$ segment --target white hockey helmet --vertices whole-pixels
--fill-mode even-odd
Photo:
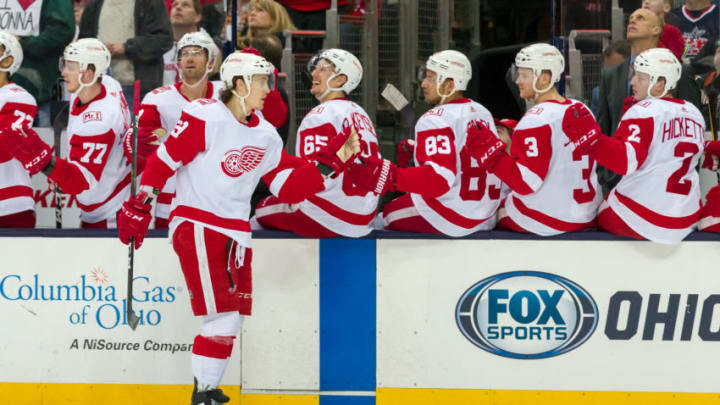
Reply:
[[[7,68],[0,68],[0,71],[4,71],[11,75],[17,71],[21,65],[23,60],[23,52],[18,40],[14,35],[4,31],[0,31],[0,45],[4,46],[4,51],[0,57],[0,62],[11,55],[13,58],[13,63]]]
[[[78,63],[80,68],[78,75],[80,86],[76,91],[77,94],[83,88],[92,84],[105,73],[110,65],[111,56],[109,51],[105,45],[97,39],[93,38],[83,38],[71,43],[66,46],[63,55],[64,62],[72,61]],[[94,75],[92,80],[88,83],[82,83],[82,73],[87,70],[91,63],[94,67]]]
[[[333,64],[335,71],[328,79],[326,85],[326,91],[317,99],[322,99],[331,91],[343,91],[349,95],[359,84],[363,77],[363,68],[359,60],[351,53],[342,49],[332,48],[320,51],[317,55],[312,58],[308,64],[309,73],[312,73],[315,67],[320,60],[326,60]],[[334,88],[330,87],[329,82],[339,75],[345,75],[347,79],[345,83],[340,88]]]
[[[271,90],[274,89],[274,66],[264,58],[250,53],[244,53],[236,52],[229,55],[222,64],[220,70],[220,77],[226,88],[230,89],[236,97],[240,98],[241,104],[245,114],[248,115],[245,105],[245,99],[250,95],[252,79],[254,75],[264,75],[268,76],[268,85]],[[249,91],[245,96],[241,96],[235,91],[233,79],[239,75]]]
[[[198,31],[184,34],[178,42],[177,45],[177,51],[176,60],[179,60],[179,54],[181,53],[182,49],[188,46],[196,46],[206,50],[208,57],[208,65],[214,62],[219,52],[217,46],[209,35],[206,32]]]
[[[681,76],[682,66],[669,49],[661,48],[651,48],[639,54],[636,58],[633,66],[635,71],[645,73],[650,76],[650,83],[648,87],[647,96],[652,98],[650,92],[652,88],[662,76],[665,80],[665,91],[657,98],[662,98],[668,91],[674,89]]]
[[[429,57],[426,63],[425,68],[436,73],[437,77],[436,82],[438,95],[444,98],[452,94],[443,95],[439,93],[439,87],[448,79],[453,79],[454,83],[454,91],[465,91],[472,76],[472,70],[470,61],[463,53],[453,50],[444,50],[435,53]]]
[[[534,75],[533,84],[533,89],[536,93],[544,93],[550,90],[555,83],[559,82],[565,67],[565,60],[563,56],[557,48],[551,45],[543,43],[536,43],[528,46],[520,50],[516,56],[514,65],[518,68],[528,68],[532,70]],[[536,87],[537,78],[541,75],[543,70],[548,70],[552,73],[550,83],[547,88],[541,90]]]

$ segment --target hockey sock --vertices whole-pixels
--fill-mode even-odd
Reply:
[[[227,365],[232,351],[233,343],[233,337],[219,336],[208,337],[198,334],[195,338],[191,358],[191,362],[193,374],[198,379],[198,390],[204,391],[216,388],[221,380]]]

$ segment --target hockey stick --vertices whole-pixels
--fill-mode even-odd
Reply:
[[[131,194],[133,198],[136,194],[137,160],[138,124],[139,103],[140,91],[140,81],[136,80],[134,84],[133,111],[132,155],[131,170]],[[127,322],[131,329],[135,330],[139,322],[139,317],[133,312],[132,307],[134,268],[134,238],[131,237],[129,243],[128,259],[127,290],[127,295],[126,299],[127,305]]]
[[[63,129],[67,128],[68,122],[68,117],[69,103],[63,107],[55,118],[53,122],[54,143],[55,149],[55,154],[56,158],[60,158],[61,154],[61,141]],[[55,213],[56,229],[62,229],[62,191],[57,184],[55,184],[53,194],[54,192],[55,206]]]
[[[392,84],[388,83],[380,95],[389,102],[396,110],[400,112],[410,131],[414,131],[415,123],[415,113],[409,102],[401,92]]]

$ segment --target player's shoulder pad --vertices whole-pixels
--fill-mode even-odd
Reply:
[[[525,113],[516,126],[515,130],[538,128],[547,125],[552,124],[547,118],[548,113],[542,114],[546,111],[540,106],[534,106]]]
[[[440,107],[435,107],[428,111],[420,117],[417,122],[415,127],[416,131],[422,131],[434,128],[439,128],[452,127],[452,123],[448,121],[450,120],[449,114],[445,110]]]
[[[344,111],[338,108],[339,103],[330,102],[326,102],[315,107],[308,112],[303,119],[300,125],[301,128],[314,128],[329,123],[337,129],[345,116],[348,115],[348,111]]]
[[[8,86],[7,99],[4,101],[15,103],[27,104],[35,106],[37,105],[35,98],[26,90],[22,87],[14,83],[10,83],[6,86]]]
[[[141,102],[141,104],[145,104],[156,105],[160,103],[163,97],[173,90],[173,87],[169,85],[170,86],[165,86],[157,88],[147,93]]]
[[[99,109],[88,108],[84,111],[77,114],[78,124],[74,125],[73,132],[78,135],[89,136],[103,134],[114,128],[112,116],[120,113],[119,109],[116,111],[103,111]]]
[[[633,118],[644,118],[653,117],[657,115],[658,109],[660,107],[655,99],[646,99],[637,102],[628,109],[622,117],[622,119]]]
[[[223,105],[219,100],[211,99],[198,99],[189,103],[183,107],[182,112],[189,114],[204,121],[216,121],[224,119],[226,115],[223,110]]]

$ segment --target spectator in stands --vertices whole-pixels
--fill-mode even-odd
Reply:
[[[682,32],[685,42],[686,51],[682,63],[690,63],[694,74],[699,74],[712,70],[712,63],[715,43],[718,39],[720,13],[717,5],[709,0],[686,0],[684,5],[670,11],[678,18],[677,26]]]
[[[707,123],[707,128],[715,133],[718,131],[718,96],[720,93],[720,46],[716,46],[716,51],[714,57],[714,67],[713,71],[701,76],[697,80],[699,86],[703,89],[704,93],[703,102],[704,106],[701,110]],[[712,120],[710,120],[709,112],[712,112]]]
[[[643,8],[650,10],[665,21],[659,44],[659,47],[669,49],[678,60],[681,60],[685,49],[685,41],[681,31],[675,26],[669,23],[665,20],[666,16],[670,17],[675,15],[668,14],[671,8],[670,0],[643,0]]]
[[[111,70],[110,74],[121,83],[125,97],[132,107],[134,81],[138,78],[141,82],[140,99],[148,92],[162,85],[163,79],[163,54],[172,47],[172,29],[167,11],[162,0],[92,0],[84,10],[80,27],[80,38],[98,38],[106,45],[112,55]]]
[[[679,22],[678,23],[678,18],[675,14],[671,13],[673,7],[672,0],[642,0],[642,8],[648,9],[652,11],[657,15],[663,17],[664,23],[677,27]]]
[[[285,144],[288,136],[288,124],[287,120],[288,112],[288,99],[287,94],[282,86],[276,86],[266,97],[264,106],[262,113],[265,119],[269,122],[277,129]],[[277,36],[269,34],[262,34],[253,38],[248,49],[254,49],[258,51],[259,55],[264,57],[268,61],[274,65],[276,78],[280,67],[282,56],[282,44]]]
[[[222,37],[225,26],[226,14],[224,8],[223,0],[199,0],[201,17],[200,27],[211,36],[218,47],[221,48],[224,41]],[[173,0],[164,0],[169,14],[172,15],[173,4]],[[240,4],[249,0],[239,0]]]
[[[331,0],[277,0],[287,8],[287,11],[295,26],[302,30],[326,30],[326,15],[325,11],[331,7]],[[322,38],[309,38],[298,45],[303,48],[302,52],[313,53],[322,48]],[[348,0],[337,0],[338,13],[345,13]]]
[[[36,121],[37,126],[49,126],[51,122],[50,109],[51,102],[58,94],[57,85],[60,79],[60,72],[58,68],[58,62],[66,45],[71,42],[74,33],[73,12],[73,5],[68,0],[44,0],[40,11],[39,34],[35,36],[23,36],[18,39],[24,51],[23,63],[10,80],[27,90],[37,100],[38,106]]]
[[[199,0],[173,0],[170,12],[170,21],[173,32],[173,46],[163,56],[164,64],[163,85],[169,85],[180,81],[176,62],[177,50],[177,43],[186,33],[197,32],[199,29],[199,25],[202,18],[202,6]]]
[[[605,70],[621,63],[630,57],[630,43],[626,40],[617,40],[619,41],[614,41],[603,50],[603,70]],[[592,91],[591,104],[590,108],[594,115],[598,116],[598,108],[599,86],[595,86]]]
[[[75,34],[73,38],[73,41],[77,40],[79,33],[79,28],[81,19],[84,9],[87,4],[88,0],[74,0],[73,3],[75,23]]]
[[[287,29],[292,30],[296,29],[285,8],[279,3],[273,0],[252,0],[249,8],[247,25],[245,31],[241,35],[238,42],[238,47],[248,46],[255,36],[263,34],[268,34],[277,35],[279,39],[283,39],[282,32]]]
[[[648,49],[658,47],[663,26],[662,19],[649,10],[641,8],[634,11],[630,16],[627,28],[627,38],[631,45],[631,57],[622,63],[605,70],[602,75],[599,86],[597,121],[604,134],[611,134],[615,132],[625,107],[633,103],[630,90],[630,66],[634,61],[635,56]],[[676,86],[677,97],[690,102],[700,109],[701,106],[699,89],[692,77],[684,70],[682,75]],[[603,188],[604,195],[620,180],[620,176],[599,166],[598,173],[598,179]]]

